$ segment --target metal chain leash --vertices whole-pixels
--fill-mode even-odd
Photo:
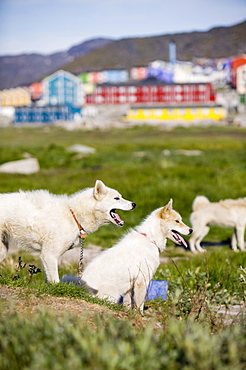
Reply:
[[[79,284],[82,284],[83,263],[83,254],[84,246],[86,235],[85,231],[78,221],[73,210],[70,207],[70,211],[77,225],[79,230],[80,246],[80,255],[78,267],[78,276],[77,274]]]
[[[80,256],[78,266],[78,276],[79,284],[81,284],[83,272],[83,260],[84,248],[85,238],[80,238]]]

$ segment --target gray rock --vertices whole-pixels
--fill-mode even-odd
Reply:
[[[40,171],[39,161],[35,158],[28,158],[26,159],[8,162],[5,163],[0,166],[0,172],[9,173],[27,174],[31,174],[36,173]]]
[[[79,144],[74,144],[76,145],[70,146],[71,147],[67,148],[67,151],[77,153],[84,154],[88,154],[95,153],[96,151],[96,149],[91,147]]]

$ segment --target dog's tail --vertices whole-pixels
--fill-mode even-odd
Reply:
[[[197,211],[202,208],[209,203],[210,203],[208,198],[204,196],[197,196],[194,200],[192,206],[193,213],[195,211]]]

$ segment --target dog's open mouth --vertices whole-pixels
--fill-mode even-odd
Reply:
[[[180,245],[182,245],[186,248],[188,248],[187,242],[185,240],[177,231],[173,230],[171,230],[171,232],[175,242]]]
[[[118,226],[123,226],[124,224],[124,222],[116,212],[116,209],[112,209],[110,212],[110,215],[113,220],[114,223]]]

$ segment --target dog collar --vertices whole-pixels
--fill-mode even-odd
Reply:
[[[156,242],[148,238],[147,234],[145,233],[139,233],[142,235],[147,238],[150,242],[154,244],[158,249],[160,252],[160,250]]]
[[[79,233],[80,232],[79,236],[81,239],[85,239],[86,238],[86,234],[85,231],[81,225],[78,221],[75,215],[75,214],[71,208],[70,211],[79,229]]]

